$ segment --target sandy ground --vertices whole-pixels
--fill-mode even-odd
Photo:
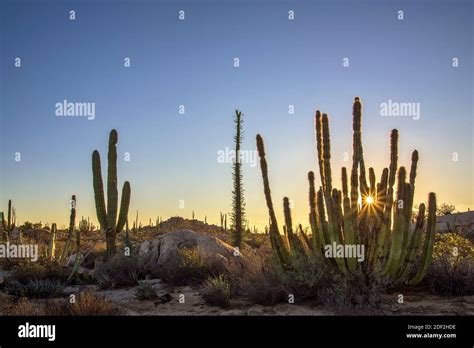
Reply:
[[[334,315],[335,313],[320,306],[308,303],[302,304],[278,304],[274,306],[264,306],[251,304],[242,298],[232,299],[230,309],[224,309],[208,305],[201,296],[202,287],[198,286],[194,287],[189,286],[173,287],[163,283],[158,278],[151,281],[158,295],[158,299],[141,301],[135,298],[135,287],[101,290],[95,285],[69,286],[65,288],[64,293],[65,297],[70,294],[92,289],[98,294],[108,299],[121,309],[123,315],[161,315],[165,316],[180,315],[278,315],[284,316],[299,315]],[[428,292],[421,292],[407,291],[403,296],[403,303],[399,303],[399,293],[386,294],[382,306],[383,315],[474,315],[474,296],[454,297],[442,297],[433,295]],[[0,315],[4,315],[1,311],[1,304],[11,301],[13,297],[0,293]],[[30,300],[39,303],[46,300]],[[8,272],[3,272],[2,276],[6,276]]]
[[[152,301],[140,301],[135,298],[135,287],[112,290],[100,290],[96,292],[112,301],[123,310],[125,315],[281,315],[285,316],[296,315],[333,315],[336,314],[320,306],[308,304],[279,304],[272,306],[253,305],[240,298],[232,300],[231,308],[223,309],[206,304],[200,294],[200,287],[193,287],[187,286],[171,288],[157,279],[152,281],[160,299]],[[403,303],[398,302],[398,293],[387,294],[384,299],[384,303],[382,307],[384,315],[474,315],[474,296],[454,297],[439,297],[426,292],[404,294]],[[65,291],[77,292],[79,288],[70,288]]]

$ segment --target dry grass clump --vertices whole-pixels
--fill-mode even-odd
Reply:
[[[3,306],[3,311],[5,315],[18,316],[104,316],[119,315],[121,311],[108,300],[90,291],[86,291],[76,296],[75,303],[70,303],[69,300],[64,299],[60,301],[50,300],[39,302],[35,302],[25,298],[21,298],[16,301],[8,303]]]
[[[283,285],[276,274],[274,265],[264,256],[256,253],[252,254],[246,255],[245,269],[239,274],[239,278],[235,280],[236,285],[241,294],[253,303],[268,306],[283,302],[287,297],[287,293]]]
[[[141,281],[140,281],[138,286],[135,290],[135,296],[138,300],[142,301],[147,300],[153,300],[157,298],[158,296],[156,290],[148,279],[147,280]]]
[[[117,255],[106,262],[99,265],[98,266],[94,273],[94,278],[99,286],[102,288],[119,288],[137,285],[139,280],[145,278],[146,274],[146,268],[141,258],[134,256],[129,256]]]
[[[230,301],[232,294],[231,284],[227,281],[223,275],[220,275],[215,277],[211,277],[206,280],[204,284],[204,289],[202,295],[204,300],[209,304],[213,306],[218,306],[222,308],[226,308],[230,307]]]
[[[27,298],[55,298],[63,296],[64,284],[58,280],[44,279],[33,279],[23,283],[15,280],[8,282],[4,289],[7,294],[12,295],[18,298],[26,297]]]

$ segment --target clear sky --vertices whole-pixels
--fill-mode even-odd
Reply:
[[[70,195],[77,194],[79,216],[89,216],[96,222],[92,185],[91,155],[94,148],[100,151],[105,175],[108,134],[113,127],[119,132],[119,186],[129,179],[132,187],[130,217],[139,209],[141,222],[160,215],[164,218],[176,215],[190,217],[193,209],[198,218],[218,223],[220,211],[229,212],[231,208],[231,165],[218,163],[217,152],[233,145],[233,115],[236,107],[244,112],[244,150],[255,150],[255,135],[260,132],[265,139],[273,198],[282,224],[282,198],[288,195],[294,202],[294,221],[307,224],[307,171],[317,169],[313,130],[313,114],[318,108],[330,115],[334,181],[339,185],[340,167],[345,164],[344,153],[352,154],[351,112],[353,97],[360,96],[364,104],[363,137],[366,165],[374,167],[378,176],[388,161],[388,136],[392,127],[400,130],[400,163],[409,167],[411,150],[418,149],[420,153],[415,202],[423,202],[430,191],[437,192],[439,202],[451,202],[460,210],[474,209],[473,168],[473,1],[379,1],[232,1],[104,1],[1,1],[0,10],[1,47],[0,56],[1,175],[0,208],[5,209],[9,198],[13,199],[19,221],[67,223]],[[245,165],[243,171],[248,216],[251,225],[265,225],[268,220],[259,168]],[[95,119],[55,116],[55,104],[65,99],[72,102],[95,102]],[[420,103],[420,119],[380,116],[380,104],[388,101]],[[185,10],[185,21],[178,20],[178,10]],[[69,20],[69,10],[76,10],[76,20]],[[131,67],[124,67],[124,57],[131,58]],[[15,67],[15,57],[21,57],[21,68]],[[130,152],[130,163],[123,160],[124,152]],[[289,10],[295,11],[295,20],[288,20]],[[459,58],[459,67],[452,67],[453,57]],[[234,68],[234,57],[240,58],[240,67]],[[185,105],[185,115],[179,115],[179,105]],[[397,19],[399,9],[404,11],[404,20]],[[288,105],[294,105],[295,114],[288,114]],[[342,66],[344,57],[349,58],[349,67]],[[16,152],[21,153],[21,162],[14,161]],[[458,161],[453,161],[453,153],[458,153]]]

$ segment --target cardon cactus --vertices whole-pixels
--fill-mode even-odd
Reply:
[[[74,233],[75,228],[76,208],[76,196],[72,195],[70,203],[70,219],[68,231],[67,239],[60,255],[59,260],[61,262],[67,260],[71,253],[72,247],[72,240]]]
[[[299,243],[295,241],[296,235],[292,232],[290,212],[287,205],[288,199],[284,198],[284,210],[289,243],[285,242],[279,232],[271,197],[263,140],[261,136],[257,134],[257,143],[266,200],[271,222],[270,231],[272,245],[276,258],[284,268],[291,267],[291,255],[306,257],[318,257],[334,263],[342,273],[350,273],[357,269],[367,272],[373,272],[386,277],[397,283],[417,284],[424,278],[430,265],[436,224],[436,197],[434,193],[429,193],[427,210],[424,204],[420,204],[416,221],[412,224],[412,215],[416,173],[419,155],[416,150],[412,153],[410,173],[403,167],[398,167],[398,130],[392,130],[390,138],[390,165],[383,169],[378,183],[374,168],[369,168],[367,176],[363,153],[361,125],[362,121],[362,106],[360,99],[356,97],[353,106],[353,153],[350,177],[346,168],[341,170],[342,190],[333,188],[330,154],[329,117],[317,110],[315,117],[316,146],[321,183],[321,187],[316,191],[313,172],[308,173],[309,187],[309,219],[312,235],[310,243]],[[364,247],[364,257],[362,263],[352,255],[337,256],[333,259],[325,258],[326,246],[335,244],[344,248],[360,245]]]
[[[5,242],[8,242],[11,238],[12,232],[14,231],[16,222],[15,211],[13,207],[12,208],[12,203],[10,199],[8,202],[8,211],[7,220],[5,220],[5,215],[2,211],[2,217],[1,217],[3,232],[3,238]]]
[[[109,256],[113,255],[116,250],[116,235],[120,233],[123,229],[127,219],[131,193],[130,183],[126,181],[123,186],[119,213],[118,211],[117,166],[117,152],[116,145],[118,141],[118,136],[117,132],[114,128],[110,133],[109,139],[108,158],[107,195],[107,207],[105,202],[100,156],[97,150],[93,151],[92,160],[93,183],[97,216],[102,230],[105,231],[106,236],[107,254]]]
[[[50,235],[50,239],[49,243],[48,252],[47,256],[50,261],[52,261],[55,259],[56,241],[57,231],[57,227],[55,223],[54,222],[51,226]]]

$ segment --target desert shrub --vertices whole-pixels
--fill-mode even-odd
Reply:
[[[447,233],[441,234],[439,233],[435,235],[435,242],[433,248],[433,259],[440,259],[445,257],[452,262],[457,262],[465,258],[474,258],[474,245],[467,239],[463,237],[456,233]]]
[[[319,290],[318,294],[320,302],[330,309],[334,311],[338,314],[346,315],[367,314],[378,314],[382,313],[381,306],[383,302],[383,296],[390,285],[389,280],[380,276],[375,273],[365,273],[359,270],[349,275],[345,275],[338,273],[334,273],[331,280],[326,287]]]
[[[99,286],[102,288],[118,288],[136,285],[140,279],[144,279],[146,275],[146,269],[141,258],[134,256],[130,256],[116,255],[116,256],[98,266],[94,273],[94,278]]]
[[[204,300],[209,304],[214,306],[218,306],[224,308],[228,308],[230,305],[230,301],[232,293],[230,284],[223,275],[220,275],[215,277],[211,277],[206,280],[204,284],[204,289],[202,295]]]
[[[433,252],[433,260],[427,276],[427,281],[432,292],[439,295],[448,296],[457,296],[470,295],[474,294],[474,245],[467,239],[456,233],[448,233],[444,234],[436,234]]]
[[[5,292],[18,298],[22,297],[31,298],[47,298],[62,297],[64,287],[63,283],[57,280],[43,279],[33,279],[25,283],[22,283],[16,280],[9,281],[5,287]]]
[[[13,270],[11,278],[20,282],[25,283],[31,280],[38,280],[42,279],[57,280],[63,282],[67,279],[70,273],[67,268],[54,262],[45,261],[39,262],[27,262],[23,261],[23,262],[17,264]]]
[[[226,272],[226,269],[221,259],[216,255],[207,254],[196,248],[183,248],[178,250],[178,257],[175,259],[170,261],[165,265],[159,269],[152,272],[152,274],[166,282],[176,285],[189,285],[201,283],[209,277],[216,276]]]
[[[43,307],[43,314],[53,316],[107,316],[120,314],[120,310],[114,306],[112,302],[99,295],[98,295],[91,291],[86,291],[78,295],[74,304],[67,301],[60,303],[57,302],[48,304]]]
[[[145,281],[140,281],[138,286],[135,290],[135,297],[139,300],[143,301],[144,300],[152,300],[157,298],[157,294],[155,288],[154,290],[153,286],[149,280],[143,280]]]
[[[453,260],[453,258],[446,255],[443,255],[433,260],[427,278],[428,283],[432,292],[439,295],[448,296],[455,296],[474,295],[474,259],[470,258],[457,259]]]
[[[287,293],[283,285],[277,275],[275,270],[275,266],[268,260],[259,255],[255,255],[251,258],[248,258],[245,264],[245,269],[235,283],[239,290],[247,299],[253,303],[267,306],[276,304],[284,301],[287,297]]]
[[[331,282],[333,274],[338,272],[331,265],[326,262],[322,262],[316,258],[310,257],[298,257],[294,255],[291,260],[291,266],[284,270],[277,266],[274,267],[278,278],[286,290],[286,292],[294,295],[296,299],[305,300],[317,300],[320,289],[328,286]]]
[[[5,315],[16,316],[36,316],[41,315],[42,311],[41,306],[36,305],[26,298],[22,297],[15,301],[3,304],[3,311]]]

